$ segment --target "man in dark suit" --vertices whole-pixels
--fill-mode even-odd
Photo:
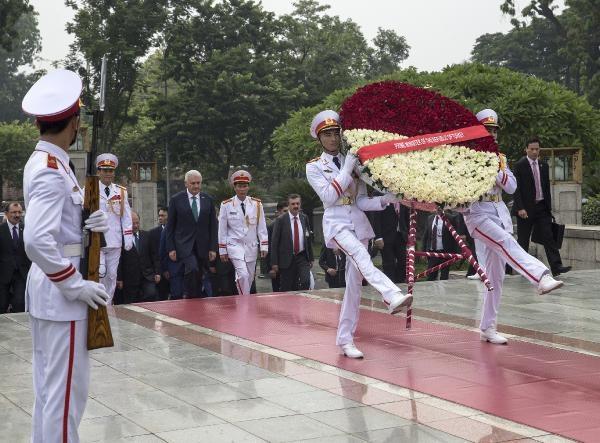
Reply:
[[[436,214],[432,214],[428,217],[423,239],[423,248],[429,252],[437,252],[454,253],[458,251],[458,247],[449,230],[444,224],[443,220]],[[428,269],[438,265],[446,261],[448,259],[428,257]],[[444,267],[440,273],[440,280],[447,280],[449,276],[450,267]],[[430,281],[437,280],[438,273],[437,271],[428,275],[427,279]],[[453,216],[447,214],[452,224],[456,226],[457,222]]]
[[[310,270],[313,261],[313,257],[308,218],[300,212],[301,204],[301,197],[297,194],[289,194],[288,199],[288,214],[284,213],[274,221],[271,243],[271,270],[280,274],[280,291],[308,290],[310,286]]]
[[[158,300],[158,294],[155,282],[155,272],[149,256],[149,237],[147,232],[139,230],[139,216],[135,211],[131,211],[133,240],[133,246],[129,251],[122,248],[117,273],[117,288],[122,291],[122,300],[125,304],[141,302],[150,302]]]
[[[11,312],[24,312],[25,308],[24,293],[25,295],[25,284],[27,276],[31,263],[25,253],[23,239],[23,226],[21,222],[23,210],[19,203],[14,202],[8,204],[5,214],[6,218],[5,222],[0,225],[0,314],[8,312],[9,305],[11,308]]]
[[[400,203],[390,204],[382,211],[372,211],[372,225],[374,230],[375,236],[374,246],[381,249],[383,270],[386,275],[395,283],[404,283],[406,280],[406,246],[408,233],[409,213],[409,209]]]
[[[161,276],[169,282],[169,300],[175,300],[182,299],[184,292],[184,267],[183,263],[177,260],[172,262],[167,251],[166,242],[166,228],[161,233],[159,250],[159,254],[161,265]]]
[[[334,249],[323,246],[319,260],[319,265],[325,272],[325,279],[330,288],[340,288],[346,286],[345,279],[346,256],[338,249]]]
[[[207,194],[200,192],[202,181],[202,177],[199,171],[192,170],[185,173],[185,182],[186,190],[178,193],[171,198],[168,211],[169,219],[166,229],[166,246],[170,260],[174,262],[181,261],[184,266],[184,296],[190,298],[203,296],[202,284],[204,267],[208,268],[208,262],[216,260],[217,242],[217,219],[213,199]]]
[[[159,251],[161,234],[165,228],[168,220],[168,211],[166,207],[160,207],[158,210],[158,226],[148,231],[148,255],[151,266],[154,270],[154,279],[157,286],[159,300],[167,300],[169,293],[169,280],[161,274],[161,263]]]
[[[280,292],[280,275],[272,270],[271,261],[272,235],[275,221],[274,219],[267,227],[268,235],[268,239],[269,243],[267,255],[264,259],[265,267],[268,271],[269,275],[271,279],[272,287],[273,292]],[[288,205],[287,201],[281,201],[277,203],[276,210],[275,219],[283,214],[288,212]]]
[[[540,233],[551,272],[555,276],[569,271],[571,266],[563,266],[559,251],[555,246],[551,229],[552,216],[551,211],[551,194],[549,176],[549,168],[547,163],[538,161],[541,147],[540,139],[534,137],[529,140],[525,149],[526,155],[515,164],[514,173],[517,183],[517,188],[514,194],[514,202],[512,210],[517,220],[517,233],[518,243],[527,252],[533,228]]]

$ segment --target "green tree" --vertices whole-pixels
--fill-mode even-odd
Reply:
[[[20,188],[23,177],[23,170],[28,158],[33,150],[39,134],[37,128],[29,123],[9,122],[0,122],[0,200],[2,200],[1,194],[4,182],[6,181]]]
[[[366,78],[376,78],[393,72],[400,69],[401,63],[408,58],[410,47],[404,37],[398,35],[395,31],[378,28],[378,32],[373,42],[375,48],[369,56],[369,66]]]
[[[35,55],[41,50],[40,36],[37,26],[37,14],[33,11],[20,16],[15,26],[17,30],[14,40],[10,43],[11,51],[0,46],[0,121],[24,120],[26,116],[22,113],[21,104],[22,99],[31,85],[38,78],[39,73],[28,74],[21,69],[33,63]]]
[[[385,78],[406,82],[423,87],[429,87],[463,104],[474,112],[490,106],[499,113],[502,128],[499,138],[500,149],[513,161],[521,157],[526,139],[532,135],[538,135],[546,147],[574,146],[584,148],[585,179],[585,193],[596,194],[600,189],[600,113],[585,100],[563,86],[502,68],[469,63],[449,67],[440,72],[418,72],[414,69],[400,70]],[[308,130],[312,117],[319,111],[327,108],[338,109],[345,98],[352,94],[354,87],[333,92],[320,105],[302,109],[292,114],[286,123],[275,130],[273,135],[274,155],[281,168],[301,174],[304,170],[306,161],[320,153],[319,145],[310,138]]]
[[[8,52],[13,52],[13,45],[19,41],[20,31],[20,20],[23,15],[31,14],[34,8],[30,5],[28,0],[0,0],[0,49],[3,49]]]

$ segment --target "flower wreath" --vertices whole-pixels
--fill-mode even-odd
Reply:
[[[469,110],[456,102],[433,91],[394,81],[385,81],[371,84],[359,89],[342,104],[340,114],[344,129],[344,141],[349,145],[349,149],[361,159],[363,179],[380,191],[394,193],[405,199],[421,202],[421,208],[432,210],[436,204],[454,207],[465,205],[478,199],[494,186],[499,165],[497,144]]]

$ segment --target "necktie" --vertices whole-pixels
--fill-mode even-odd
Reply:
[[[17,228],[17,226],[13,226],[12,231],[12,236],[13,242],[15,249],[17,248],[18,244],[19,236]]]
[[[245,203],[243,202],[241,202],[241,208],[244,215],[246,214],[245,207]]]
[[[139,252],[139,236],[138,238],[139,234],[137,232],[134,236],[134,241],[136,250]]]
[[[432,231],[430,246],[430,249],[433,251],[437,250],[436,246],[438,225],[438,218],[439,217],[435,216],[434,220],[434,225]]]
[[[336,155],[334,158],[333,156],[333,161],[336,166],[340,171],[341,169],[341,165],[340,160]]]
[[[192,206],[191,206],[194,219],[196,222],[198,219],[198,208],[196,200],[196,196],[193,196],[192,199]]]
[[[107,185],[105,188],[105,193],[107,197],[110,195],[110,189]]]
[[[298,254],[299,252],[299,236],[298,221],[296,216],[294,216],[294,223],[293,242],[293,246],[294,254]]]
[[[542,200],[543,198],[539,174],[538,165],[537,161],[533,161],[532,164],[532,170],[534,178],[535,186],[535,198],[536,202]]]

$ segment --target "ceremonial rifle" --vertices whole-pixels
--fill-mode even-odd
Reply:
[[[99,209],[99,179],[95,172],[95,159],[97,155],[98,143],[98,133],[103,124],[103,119],[105,103],[106,73],[107,60],[105,54],[102,59],[101,70],[99,107],[88,114],[92,116],[92,141],[88,154],[85,187],[83,217],[84,221],[94,212]],[[106,306],[98,306],[98,310],[88,307],[88,325],[87,346],[88,350],[114,346],[114,344]],[[104,242],[103,234],[90,231],[84,229],[84,241],[85,251],[80,268],[84,279],[99,282],[100,250]]]

